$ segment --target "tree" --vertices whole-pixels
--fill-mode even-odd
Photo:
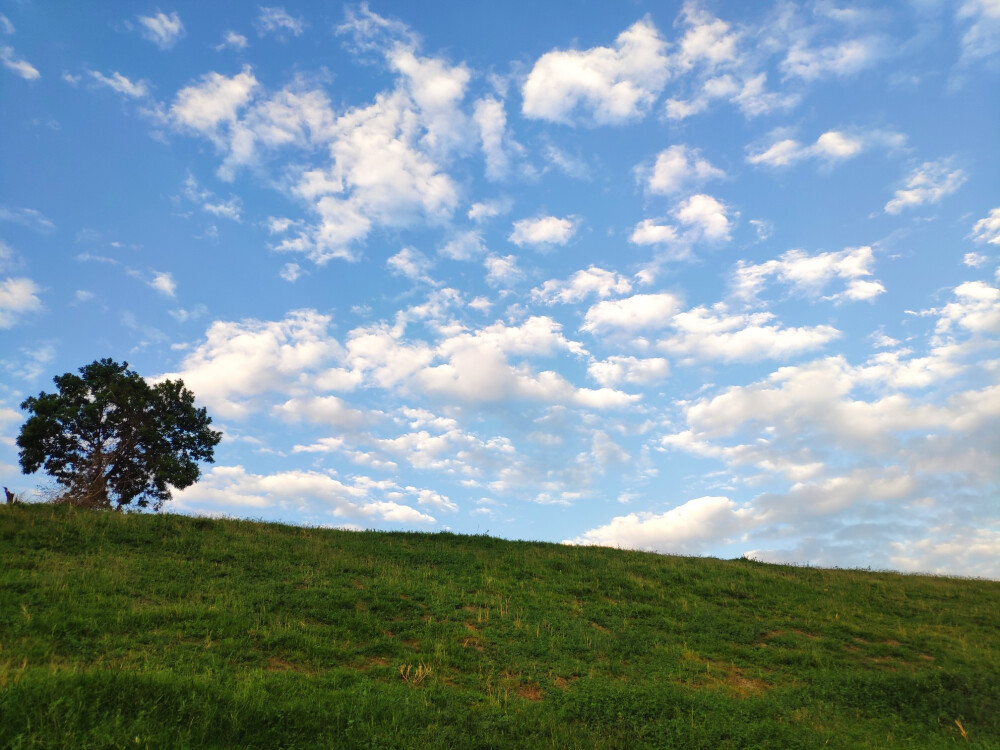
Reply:
[[[134,503],[138,507],[159,509],[171,496],[169,486],[182,489],[193,484],[201,476],[197,461],[213,462],[214,447],[221,441],[221,433],[210,429],[211,419],[204,408],[195,408],[193,395],[180,380],[167,380],[151,385],[127,366],[106,358],[80,368],[80,376],[69,372],[54,378],[58,394],[42,393],[23,402],[20,407],[31,414],[17,439],[21,468],[28,475],[42,468],[67,490],[65,497],[70,503],[94,508],[123,508]]]

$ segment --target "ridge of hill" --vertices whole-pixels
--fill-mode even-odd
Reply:
[[[124,514],[39,505],[0,507],[0,747],[197,747],[201,748],[382,747],[706,747],[1000,747],[1000,582],[796,567],[453,535],[346,531],[164,514]]]

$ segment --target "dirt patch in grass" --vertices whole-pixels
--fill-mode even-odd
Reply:
[[[274,656],[269,659],[267,665],[267,671],[276,672],[281,672],[290,671],[305,674],[317,674],[318,670],[309,665],[300,663],[295,663],[279,657]]]
[[[515,692],[517,696],[526,700],[538,702],[543,700],[543,694],[541,690],[537,685],[531,684],[521,684],[516,687]]]

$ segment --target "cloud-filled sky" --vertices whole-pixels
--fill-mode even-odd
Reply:
[[[600,3],[290,3],[280,6],[209,3],[26,3],[0,0],[0,482],[27,492],[45,479],[20,475],[15,443],[24,397],[52,388],[51,377],[105,356],[127,361],[146,378],[181,377],[226,436],[199,484],[176,494],[168,510],[357,528],[437,530],[809,564],[1000,577],[1000,5],[997,0]]]

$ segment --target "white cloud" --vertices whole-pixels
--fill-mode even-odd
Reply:
[[[680,14],[680,20],[687,28],[673,56],[673,62],[682,70],[686,71],[698,66],[710,71],[722,66],[736,62],[739,56],[740,33],[732,30],[729,24],[701,8],[696,3],[686,2]]]
[[[679,554],[696,554],[727,537],[737,535],[751,520],[749,511],[739,508],[736,503],[725,497],[699,497],[661,514],[646,512],[615,517],[608,524],[587,531],[582,535],[565,543],[581,545],[593,545]]]
[[[665,327],[679,307],[679,301],[674,295],[665,293],[639,294],[623,299],[602,301],[588,308],[581,330],[596,334],[608,331],[634,332],[645,329],[655,329]]]
[[[482,233],[477,230],[469,230],[460,232],[451,238],[437,250],[440,254],[455,260],[467,260],[484,255],[488,252]]]
[[[871,300],[886,290],[879,280],[866,278],[871,276],[874,259],[871,247],[863,246],[840,251],[810,255],[800,250],[791,250],[781,256],[761,264],[749,264],[739,261],[733,274],[732,286],[735,296],[747,302],[753,302],[769,277],[775,277],[781,282],[792,285],[798,293],[811,297],[819,297],[827,285],[835,279],[843,280],[846,286],[841,292],[823,298],[835,302]]]
[[[106,76],[97,71],[88,71],[90,76],[99,84],[109,88],[120,94],[129,98],[143,98],[149,96],[149,90],[146,82],[141,80],[136,82],[132,81],[118,72],[113,72],[110,76]]]
[[[957,326],[973,333],[1000,333],[1000,290],[982,281],[972,281],[961,284],[953,289],[955,300],[938,310],[929,311],[940,316],[935,329],[938,335],[950,332]]]
[[[513,141],[507,133],[506,114],[503,103],[494,97],[486,97],[475,102],[473,118],[479,129],[481,143],[486,162],[486,177],[492,180],[501,180],[508,176],[511,158],[509,152],[520,153],[521,149],[520,145]]]
[[[779,66],[786,77],[796,78],[811,81],[831,75],[844,77],[853,75],[875,64],[882,56],[882,51],[885,47],[885,42],[876,37],[851,39],[832,45],[815,49],[800,43],[794,44]]]
[[[680,239],[674,226],[656,223],[654,219],[645,219],[636,225],[630,237],[630,242],[638,245],[667,244],[675,242]]]
[[[506,201],[489,201],[487,202],[477,202],[472,204],[467,214],[468,218],[473,221],[480,222],[505,214],[510,210],[510,204]]]
[[[752,164],[761,164],[771,167],[786,167],[803,160],[813,158],[831,164],[853,158],[873,146],[881,146],[891,149],[901,148],[905,143],[905,136],[891,131],[847,132],[832,130],[822,133],[813,144],[808,146],[790,138],[780,138],[764,149],[748,154],[746,161]]]
[[[336,518],[371,519],[407,524],[427,524],[436,522],[433,517],[387,497],[403,497],[405,490],[391,481],[378,481],[362,476],[353,477],[350,484],[326,473],[297,469],[268,474],[254,474],[238,466],[213,466],[191,487],[175,493],[172,506],[182,510],[195,512],[237,510],[244,513],[265,510],[278,511],[294,509]]]
[[[741,78],[726,74],[705,80],[701,88],[693,98],[688,100],[673,98],[667,100],[664,112],[668,120],[681,120],[706,111],[715,100],[726,99],[738,107],[748,119],[778,110],[788,110],[796,106],[802,98],[798,93],[780,93],[766,90],[767,74],[762,72],[757,74],[748,74]]]
[[[789,328],[771,324],[774,317],[771,313],[728,314],[723,306],[710,310],[704,307],[698,307],[674,315],[669,324],[678,332],[659,341],[657,345],[663,352],[697,361],[711,360],[727,362],[754,361],[770,358],[784,358],[820,348],[841,335],[838,330],[828,325]]]
[[[22,58],[17,57],[13,48],[7,45],[0,45],[0,62],[2,62],[3,66],[19,77],[29,81],[38,79],[42,76],[37,69],[27,61]]]
[[[232,196],[227,200],[219,200],[212,191],[201,187],[196,179],[189,173],[182,186],[183,196],[199,204],[204,211],[213,215],[230,219],[237,222],[241,222],[242,203],[238,197]]]
[[[249,67],[244,67],[242,72],[232,77],[226,77],[215,72],[204,75],[197,84],[188,86],[178,91],[170,110],[175,122],[217,139],[219,125],[235,123],[238,111],[250,100],[253,91],[258,84]]]
[[[514,222],[512,231],[507,240],[520,247],[527,246],[538,246],[542,247],[560,245],[564,245],[569,242],[576,230],[577,225],[574,217],[559,218],[554,216],[548,216],[535,219],[525,219]]]
[[[646,189],[653,194],[673,194],[691,185],[699,185],[706,181],[725,177],[725,173],[700,156],[700,150],[690,148],[685,145],[674,145],[658,154],[652,169],[641,167],[636,172],[645,179]]]
[[[183,25],[177,13],[173,12],[168,16],[160,11],[152,16],[138,16],[138,20],[142,27],[142,32],[144,37],[155,44],[162,50],[167,50],[173,47],[179,39],[183,37],[185,32]]]
[[[434,283],[432,279],[428,276],[428,272],[433,264],[427,256],[414,248],[406,247],[387,259],[386,266],[395,274],[400,275],[412,280]]]
[[[34,281],[28,278],[9,277],[0,281],[0,329],[12,328],[22,315],[42,310],[42,304],[38,295],[42,290]]]
[[[186,355],[178,372],[165,374],[164,378],[180,377],[212,410],[224,418],[245,418],[261,407],[256,397],[268,391],[285,389],[288,382],[322,366],[341,348],[327,333],[330,318],[310,310],[291,312],[281,321],[245,320],[241,322],[215,321],[206,331],[205,340]]]
[[[49,233],[55,230],[55,224],[43,214],[37,210],[29,208],[14,208],[3,205],[0,205],[0,221],[13,222],[27,227],[35,231],[45,234]]]
[[[168,297],[174,297],[176,290],[176,283],[172,275],[168,272],[154,272],[152,278],[148,283],[149,286]]]
[[[588,375],[604,387],[613,387],[623,384],[638,386],[645,386],[661,382],[669,376],[669,364],[667,360],[658,357],[650,358],[638,358],[631,356],[612,356],[605,360],[592,362],[588,367]]]
[[[557,303],[570,304],[578,302],[593,294],[601,298],[628,293],[632,288],[631,282],[620,274],[593,266],[576,272],[567,280],[548,280],[541,286],[531,291],[533,297],[550,305]]]
[[[484,259],[484,266],[487,271],[486,281],[492,287],[508,287],[521,280],[525,276],[517,264],[517,258],[513,255],[503,256],[491,255]]]
[[[223,41],[214,48],[218,51],[227,48],[242,50],[248,48],[248,39],[243,35],[232,30],[227,30],[223,35]]]
[[[10,35],[15,33],[15,28],[11,21],[4,15],[0,13],[0,32]]]
[[[290,283],[294,283],[302,274],[302,269],[298,264],[292,263],[285,263],[279,274],[281,278]]]
[[[283,420],[292,422],[307,421],[331,427],[352,429],[360,427],[366,420],[365,414],[359,410],[352,408],[345,402],[336,396],[329,395],[320,397],[293,398],[272,407],[271,413]]]
[[[995,0],[965,0],[956,11],[956,19],[967,26],[962,38],[962,53],[960,64],[967,65],[992,58],[1000,52],[1000,4]]]
[[[302,19],[291,16],[284,8],[279,6],[271,7],[262,6],[255,24],[261,37],[267,34],[274,34],[283,40],[286,33],[299,37],[304,31],[305,24]]]
[[[666,44],[651,21],[644,18],[617,36],[614,47],[595,47],[585,51],[569,50],[555,50],[547,53],[537,60],[524,83],[522,112],[527,117],[565,123],[580,121],[601,125],[618,124],[644,116],[665,84],[669,74]]]
[[[973,239],[977,242],[985,242],[991,244],[1000,245],[1000,207],[991,210],[988,216],[978,220],[974,225],[972,229],[972,233]]]
[[[900,213],[903,209],[918,206],[927,203],[938,203],[945,197],[956,191],[966,180],[964,172],[960,169],[952,169],[947,159],[934,162],[926,162],[912,171],[906,180],[905,188],[897,190],[893,199],[886,203],[885,208],[886,213],[895,214]]]
[[[691,227],[697,236],[710,241],[728,241],[731,235],[732,223],[728,215],[730,208],[712,196],[705,194],[697,194],[680,203],[674,212],[675,217],[683,224]]]

